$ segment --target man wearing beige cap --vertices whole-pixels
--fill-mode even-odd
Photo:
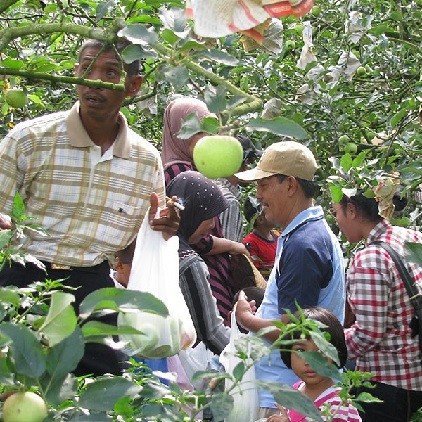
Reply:
[[[281,227],[282,233],[278,241],[277,252],[274,267],[269,278],[263,301],[255,315],[244,295],[240,295],[236,310],[237,321],[249,331],[254,332],[271,325],[271,321],[285,318],[286,309],[294,313],[297,309],[296,302],[301,308],[318,306],[328,309],[336,315],[342,323],[344,318],[345,292],[344,269],[342,252],[339,243],[326,222],[322,208],[314,205],[313,197],[315,190],[313,179],[318,166],[311,151],[302,144],[292,141],[274,143],[265,150],[256,168],[235,174],[239,179],[247,181],[257,181],[257,197],[262,206],[266,219],[272,223]],[[281,383],[291,385],[299,380],[292,371],[285,366],[277,350],[270,355],[257,362],[255,366],[257,379],[261,381]],[[260,417],[267,417],[278,412],[273,396],[267,390],[259,390]],[[278,336],[278,329],[266,334],[267,340],[274,341]]]

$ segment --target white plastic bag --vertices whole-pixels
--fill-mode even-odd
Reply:
[[[196,332],[187,306],[179,285],[179,261],[178,250],[179,240],[176,235],[165,241],[161,232],[152,231],[148,219],[148,214],[146,214],[138,234],[133,259],[127,290],[136,290],[151,293],[162,301],[167,306],[169,313],[168,318],[138,310],[118,314],[118,326],[131,326],[142,332],[142,334],[130,335],[121,335],[120,339],[127,343],[126,350],[127,354],[150,358],[158,358],[171,356],[176,354],[181,350],[189,347],[196,342]]]
[[[241,381],[230,393],[234,400],[234,406],[232,412],[225,418],[224,422],[252,422],[258,419],[259,409],[258,393],[255,382],[255,369],[253,365],[244,375]],[[236,356],[237,351],[235,346],[239,341],[242,336],[247,336],[248,334],[242,333],[238,328],[235,316],[235,308],[231,315],[231,331],[229,344],[225,347],[220,356],[220,363],[224,366],[226,373],[233,374],[234,367],[243,360]],[[234,385],[230,379],[226,379],[225,384],[226,391]],[[246,362],[248,364],[252,362],[248,359]]]
[[[212,359],[215,355],[213,352],[206,348],[205,344],[201,342],[194,347],[179,351],[179,356],[180,362],[191,384],[195,389],[200,390],[204,390],[208,381],[203,379],[193,382],[192,378],[195,373],[199,371],[205,371],[209,370],[209,365]]]

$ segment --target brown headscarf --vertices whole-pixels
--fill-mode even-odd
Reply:
[[[167,106],[164,114],[162,148],[161,156],[164,168],[176,163],[185,162],[192,164],[192,157],[188,150],[190,139],[179,139],[178,134],[181,128],[182,121],[191,113],[196,112],[200,121],[206,116],[211,114],[205,103],[195,98],[185,97],[181,97],[174,100]]]

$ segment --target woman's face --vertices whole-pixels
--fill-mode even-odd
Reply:
[[[215,222],[214,218],[209,218],[211,219],[205,220],[198,226],[198,227],[193,234],[189,237],[188,242],[190,244],[194,244],[198,243],[201,239],[202,238],[211,234],[211,232],[215,226]]]
[[[349,242],[355,243],[361,241],[363,237],[360,229],[361,221],[357,217],[356,209],[354,205],[348,202],[345,208],[340,203],[334,203],[332,206],[332,212],[336,220],[338,226],[340,230]]]

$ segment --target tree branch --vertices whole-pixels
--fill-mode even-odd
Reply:
[[[62,76],[49,74],[42,72],[35,72],[27,70],[21,70],[10,68],[4,67],[0,67],[0,75],[9,75],[18,76],[29,80],[33,79],[38,80],[44,80],[52,82],[62,83],[76,85],[81,85],[88,86],[96,88],[101,88],[113,90],[124,91],[126,85],[122,84],[117,84],[105,82],[98,80],[93,80],[81,78],[80,77]]]

